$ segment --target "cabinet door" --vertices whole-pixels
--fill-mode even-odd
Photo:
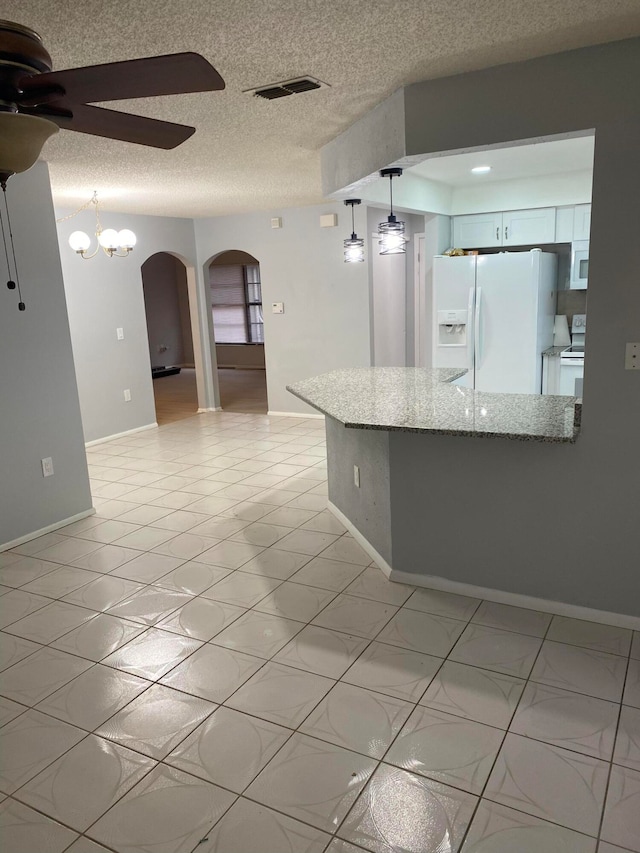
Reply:
[[[555,229],[556,211],[554,207],[503,212],[503,236],[502,245],[506,246],[513,245],[531,245],[551,243],[555,242]]]
[[[589,240],[590,236],[591,204],[585,204],[574,206],[574,217],[573,240]]]
[[[503,213],[484,213],[458,216],[453,217],[453,246],[457,248],[464,248],[469,249],[478,248],[493,247],[502,245],[502,229]]]

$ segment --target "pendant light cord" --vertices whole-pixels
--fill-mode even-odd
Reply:
[[[355,229],[354,204],[351,204],[352,216],[352,239],[356,239]]]
[[[393,189],[392,187],[393,175],[389,175],[390,183],[390,216],[393,216]]]
[[[15,281],[17,286],[19,299],[19,307],[24,305],[22,298],[21,289],[15,251],[15,247],[14,242],[11,223],[8,203],[6,195],[6,185],[3,189],[3,194],[6,213],[10,241],[15,275]],[[11,277],[11,272],[4,225],[2,221],[2,230],[3,240],[9,275]]]

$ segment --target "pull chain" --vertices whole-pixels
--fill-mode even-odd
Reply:
[[[8,289],[12,290],[17,288],[19,298],[18,309],[23,312],[26,308],[24,301],[23,303],[22,297],[17,264],[8,203],[6,195],[6,183],[2,187],[8,227],[15,276],[15,280],[9,279],[7,282]],[[0,215],[0,221],[2,225],[2,231],[3,241],[9,276],[11,276],[10,260],[5,231],[4,222]]]

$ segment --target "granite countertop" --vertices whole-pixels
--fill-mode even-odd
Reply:
[[[571,345],[567,344],[563,346],[553,346],[543,351],[542,354],[544,356],[558,356],[567,349]]]
[[[574,442],[579,432],[581,407],[577,397],[484,393],[449,384],[466,373],[465,369],[373,368],[353,368],[334,371],[287,386],[287,390],[316,409],[350,428],[506,438],[552,442]]]

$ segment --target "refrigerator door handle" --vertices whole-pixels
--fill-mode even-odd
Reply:
[[[473,338],[474,348],[474,361],[476,370],[479,367],[481,355],[481,327],[480,323],[481,319],[481,306],[482,288],[477,285],[475,300],[474,323],[474,334]]]
[[[475,347],[475,341],[474,314],[475,286],[469,287],[467,319],[468,341],[467,347],[468,357],[468,367],[470,371],[474,371]]]

